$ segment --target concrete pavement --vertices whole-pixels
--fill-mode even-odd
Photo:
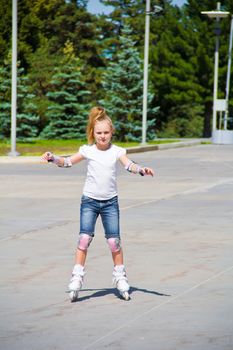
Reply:
[[[233,346],[233,308],[232,293],[233,259],[232,219],[233,209],[233,145],[198,145],[194,147],[170,149],[159,152],[152,151],[134,154],[130,157],[140,163],[154,168],[158,174],[154,178],[134,176],[119,168],[118,186],[121,210],[121,227],[125,258],[131,289],[132,300],[128,302],[119,299],[111,284],[112,262],[102,231],[101,222],[97,224],[95,238],[89,250],[84,287],[77,303],[70,303],[66,290],[72,267],[79,222],[79,201],[85,176],[85,161],[70,169],[61,169],[49,164],[40,164],[36,162],[0,162],[0,224],[1,292],[0,350],[54,349],[63,350],[105,349],[148,350],[232,350]]]

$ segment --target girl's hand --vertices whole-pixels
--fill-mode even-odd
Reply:
[[[43,160],[41,161],[54,162],[55,158],[53,154],[54,153],[49,152],[45,152],[42,156],[41,158]]]
[[[141,167],[140,172],[140,173],[142,176],[147,175],[154,176],[154,172],[153,169],[146,167]]]

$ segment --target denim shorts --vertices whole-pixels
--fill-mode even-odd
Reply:
[[[95,227],[96,221],[99,215],[100,215],[104,229],[106,239],[110,238],[115,237],[120,239],[119,214],[119,210],[118,197],[116,196],[108,200],[98,200],[82,195],[81,201],[80,214],[80,234],[87,234],[93,237],[95,232]]]

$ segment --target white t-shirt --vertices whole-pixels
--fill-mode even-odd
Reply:
[[[121,156],[126,154],[126,150],[123,148],[115,145],[111,145],[108,149],[103,151],[98,149],[96,145],[85,145],[80,147],[79,152],[87,161],[87,175],[83,191],[83,194],[89,197],[100,200],[106,200],[111,198],[117,195],[116,172],[116,164],[118,160]]]

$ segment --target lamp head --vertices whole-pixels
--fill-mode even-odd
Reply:
[[[206,15],[210,18],[224,18],[226,17],[231,13],[229,12],[218,10],[214,10],[216,11],[203,11],[200,13]]]

